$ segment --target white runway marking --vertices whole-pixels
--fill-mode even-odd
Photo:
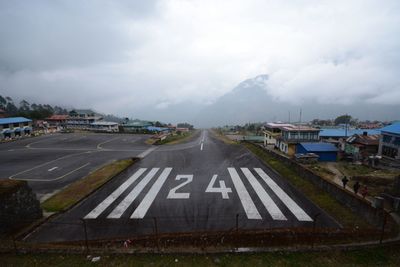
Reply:
[[[58,168],[59,167],[54,167],[47,170],[49,171],[50,172]]]
[[[164,170],[153,185],[142,201],[133,213],[130,218],[137,218],[139,219],[144,218],[147,212],[154,200],[161,188],[164,183],[172,170],[172,168],[165,168]]]
[[[113,138],[109,140],[102,142],[97,145],[97,149],[103,149],[102,146],[103,145],[107,143],[111,142],[120,138],[121,137],[115,137],[117,138]]]
[[[262,202],[268,212],[274,220],[287,220],[287,219],[284,215],[262,186],[250,171],[248,168],[241,168],[242,171],[252,186]]]
[[[145,187],[155,175],[158,172],[159,168],[153,168],[135,187],[120,203],[107,217],[108,218],[116,219],[121,217],[122,215],[126,210],[132,203]]]
[[[299,221],[313,221],[311,217],[305,213],[303,209],[300,208],[293,199],[288,196],[264,171],[260,168],[255,168],[255,170],[258,174],[273,191],[279,198],[288,208],[294,215]]]
[[[203,143],[201,143],[200,151],[201,150],[203,150]]]
[[[96,218],[108,207],[133,183],[148,169],[146,168],[141,168],[121,185],[110,195],[88,214],[83,218],[87,219],[94,219]]]
[[[246,189],[235,168],[228,168],[228,171],[231,177],[243,207],[246,213],[248,219],[256,219],[261,220],[262,218],[257,209],[247,190]]]
[[[158,148],[156,147],[152,147],[143,152],[138,155],[139,158],[143,158],[145,157],[152,152]]]

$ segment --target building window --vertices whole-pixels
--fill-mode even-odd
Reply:
[[[396,158],[397,157],[398,149],[390,147],[384,146],[382,148],[382,155],[393,158]]]
[[[388,135],[383,135],[383,140],[382,138],[383,142],[387,143],[391,143],[392,137]]]

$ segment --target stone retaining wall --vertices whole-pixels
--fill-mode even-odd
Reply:
[[[0,180],[0,235],[17,229],[22,226],[27,225],[42,217],[42,210],[39,202],[26,181],[4,180]]]

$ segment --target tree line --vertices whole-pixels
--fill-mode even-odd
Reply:
[[[58,106],[53,106],[46,104],[38,104],[34,103],[30,104],[28,101],[24,100],[20,101],[18,105],[15,104],[12,98],[8,96],[4,97],[0,95],[0,109],[4,110],[7,115],[13,117],[17,117],[19,116],[39,120],[44,119],[50,116],[55,114],[60,115],[67,115],[68,111],[65,109]]]

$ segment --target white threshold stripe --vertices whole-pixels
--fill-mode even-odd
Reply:
[[[232,168],[228,168],[228,171],[230,175],[241,202],[244,209],[246,213],[248,219],[256,219],[261,220],[262,218],[257,209],[248,192],[245,187],[236,170],[237,169],[230,167]]]
[[[121,185],[110,195],[104,200],[94,209],[88,214],[83,218],[88,219],[94,219],[98,217],[102,212],[114,202],[116,198],[117,198],[133,183],[148,169],[146,168],[140,168],[140,169]]]
[[[162,186],[168,177],[170,173],[172,170],[172,168],[165,168],[151,188],[146,195],[142,201],[133,213],[130,218],[135,219],[143,219],[151,205],[159,192]]]
[[[261,168],[255,168],[255,170],[258,174],[265,182],[278,197],[287,207],[299,221],[313,221],[311,217],[299,206],[298,206],[296,202],[281,189]]]
[[[265,190],[255,177],[248,168],[241,168],[242,171],[252,186],[262,202],[268,212],[274,220],[287,220],[287,219],[276,204],[275,203]]]
[[[116,219],[121,217],[122,215],[137,197],[145,187],[155,175],[158,172],[159,168],[152,168],[150,172],[138,183],[135,187],[119,204],[107,217],[107,218],[112,219]]]

